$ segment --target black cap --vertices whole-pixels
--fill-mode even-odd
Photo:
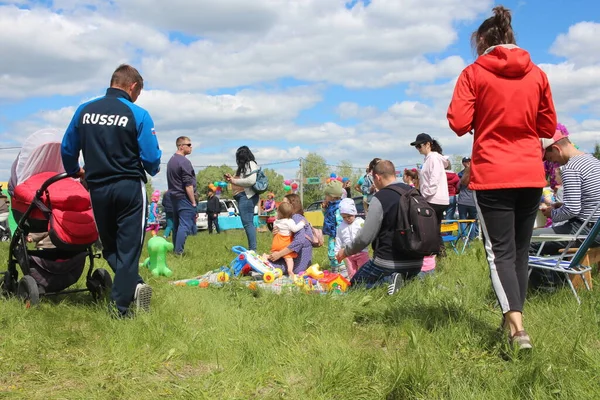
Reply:
[[[468,162],[472,160],[471,159],[470,157],[465,157],[462,159],[462,163]]]
[[[415,141],[410,144],[411,146],[415,146],[420,144],[427,143],[427,142],[431,143],[434,141],[433,140],[430,135],[429,135],[425,133],[421,133],[419,134],[418,134]]]

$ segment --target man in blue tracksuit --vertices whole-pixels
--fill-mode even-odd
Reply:
[[[75,113],[62,141],[61,153],[65,172],[85,178],[89,189],[95,218],[103,248],[103,255],[115,274],[111,297],[120,315],[126,316],[134,299],[138,310],[149,310],[152,289],[144,283],[138,273],[138,265],[144,239],[147,203],[145,185],[147,181],[146,172],[154,177],[159,171],[161,153],[155,133],[154,124],[148,112],[134,104],[143,88],[143,80],[136,68],[123,64],[115,70],[105,96],[82,104]],[[85,172],[78,164],[80,150],[84,154]]]

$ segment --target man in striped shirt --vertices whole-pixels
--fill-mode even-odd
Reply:
[[[548,234],[575,234],[592,213],[600,202],[600,161],[591,155],[577,149],[568,138],[557,131],[553,139],[541,139],[544,153],[544,159],[562,165],[560,170],[563,187],[563,202],[554,204],[553,206],[542,211],[545,216],[552,219],[553,227],[534,230],[533,235]],[[560,250],[567,244],[563,242],[546,242],[543,248],[543,254],[559,254]],[[600,216],[600,210],[597,209],[580,234],[586,235]],[[600,246],[600,234],[592,246]],[[539,249],[539,244],[532,244],[532,251]]]

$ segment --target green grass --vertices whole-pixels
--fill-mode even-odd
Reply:
[[[439,263],[437,275],[422,282],[412,282],[391,298],[383,290],[352,292],[345,296],[277,294],[231,285],[221,288],[176,287],[167,284],[168,278],[153,279],[145,269],[142,274],[154,288],[152,312],[127,321],[110,319],[105,304],[94,304],[87,293],[43,301],[40,307],[26,310],[17,299],[0,300],[0,398],[7,399],[326,399],[594,399],[600,392],[600,351],[599,304],[597,292],[583,293],[580,307],[567,289],[554,293],[529,293],[524,320],[536,349],[528,356],[513,354],[496,331],[501,317],[491,290],[482,247],[477,246],[464,256],[451,255]],[[203,232],[187,241],[188,255],[180,260],[169,255],[169,265],[175,272],[173,279],[187,278],[228,263],[234,255],[225,248],[245,243],[245,236],[240,231],[210,236]],[[268,250],[269,236],[259,234],[260,251]],[[319,249],[314,260],[327,266],[325,249]],[[7,245],[1,244],[0,257],[7,259]]]

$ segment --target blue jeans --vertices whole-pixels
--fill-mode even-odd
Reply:
[[[449,205],[446,211],[446,220],[454,220],[457,206],[457,200],[456,196],[450,196],[449,199]]]
[[[248,250],[257,250],[256,228],[254,225],[254,209],[259,200],[259,196],[257,193],[249,199],[244,192],[243,192],[233,197],[237,202],[241,221],[247,236],[248,242]]]
[[[355,287],[358,285],[365,285],[366,289],[371,289],[381,285],[391,283],[391,275],[394,273],[399,273],[403,276],[404,280],[408,280],[417,276],[420,272],[421,268],[417,268],[397,270],[379,267],[374,263],[373,259],[371,259],[361,267],[351,279],[351,287]]]
[[[166,221],[166,227],[164,231],[164,237],[167,238],[170,236],[171,232],[173,229],[174,223],[173,216],[173,212],[167,212],[165,213]]]
[[[173,210],[173,222],[174,252],[177,254],[183,254],[185,243],[187,236],[194,233],[196,211],[189,200],[188,198],[178,199],[172,198]]]
[[[478,218],[477,208],[474,206],[470,206],[458,204],[459,219],[472,219],[477,220]],[[478,237],[479,233],[479,228],[477,222],[475,222],[469,236],[469,240],[472,240]],[[465,230],[467,229],[467,224],[462,223],[460,228],[461,232],[461,236],[466,234]]]

